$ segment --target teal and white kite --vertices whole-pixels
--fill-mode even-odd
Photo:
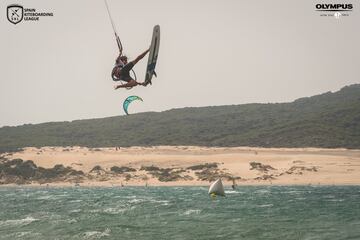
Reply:
[[[131,102],[135,100],[138,100],[143,101],[143,99],[137,96],[131,96],[127,97],[123,103],[123,108],[126,114],[129,115],[128,111],[128,107]]]

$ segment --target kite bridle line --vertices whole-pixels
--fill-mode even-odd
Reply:
[[[123,47],[119,36],[118,36],[116,28],[112,18],[111,15],[108,5],[107,0],[104,0],[107,10],[110,21],[113,29],[116,40],[118,46],[119,52],[120,54],[118,55],[122,56]],[[133,69],[131,70],[134,75],[135,81],[137,80],[136,74],[134,70]],[[123,85],[125,84],[121,81],[123,80],[118,79],[119,82],[120,80],[121,85]],[[128,90],[132,88],[133,87],[127,87]],[[114,78],[113,79],[114,81]]]
[[[107,0],[104,0],[107,10],[111,24],[115,35],[116,40],[120,54],[121,57],[122,55],[122,51],[123,49],[121,41],[117,33],[117,31],[115,25],[111,16],[109,8],[107,2]]]

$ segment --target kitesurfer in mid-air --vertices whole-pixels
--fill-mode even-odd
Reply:
[[[126,56],[121,54],[118,56],[115,62],[115,66],[112,71],[112,76],[115,81],[119,81],[119,80],[127,82],[126,84],[122,84],[116,85],[114,87],[115,89],[122,88],[130,88],[139,85],[145,86],[145,83],[140,83],[135,80],[130,76],[130,72],[136,63],[142,59],[149,51],[149,49],[146,50],[146,51],[141,54],[136,58],[128,63],[128,60]]]

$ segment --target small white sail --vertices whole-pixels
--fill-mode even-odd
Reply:
[[[221,179],[219,179],[217,180],[210,185],[209,189],[208,194],[213,195],[213,194],[223,196],[225,196],[224,188],[222,183]]]

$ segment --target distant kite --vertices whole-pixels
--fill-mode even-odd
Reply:
[[[138,100],[143,101],[143,99],[137,96],[131,96],[127,97],[123,103],[123,108],[126,114],[129,115],[128,111],[128,107],[131,102],[135,100]]]

